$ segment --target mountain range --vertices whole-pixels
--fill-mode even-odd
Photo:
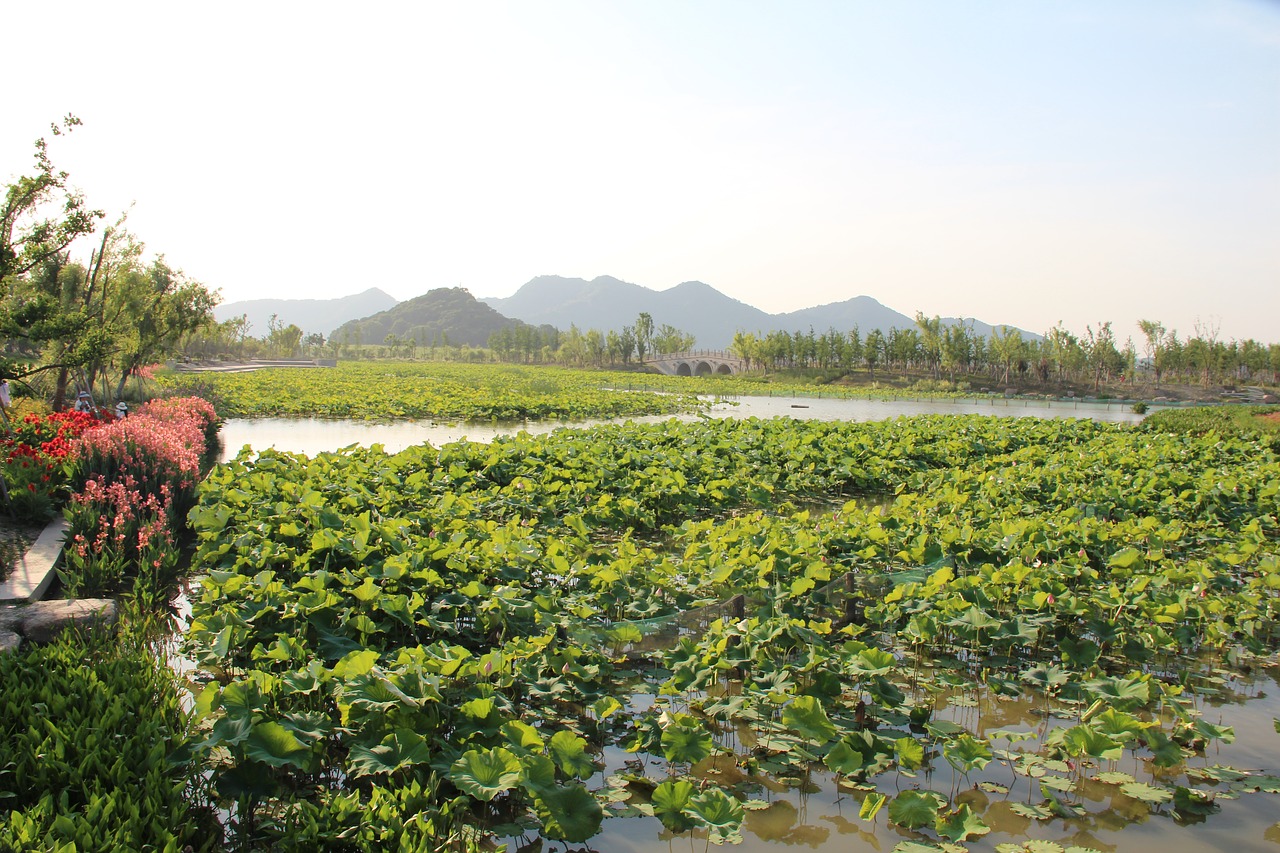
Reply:
[[[502,314],[533,325],[550,324],[564,331],[573,323],[581,329],[617,330],[634,323],[640,311],[649,313],[656,327],[666,323],[694,336],[700,349],[727,349],[737,331],[767,334],[772,331],[825,331],[831,327],[847,334],[856,326],[862,331],[916,328],[914,318],[887,307],[872,297],[863,295],[846,300],[780,314],[770,314],[732,298],[700,281],[688,281],[664,291],[655,291],[608,276],[591,279],[538,276],[527,283],[510,297],[481,299]],[[976,335],[989,336],[994,326],[971,318],[945,317],[941,323],[951,325],[962,322],[971,325]],[[1033,334],[1019,329],[1024,338],[1038,338]]]
[[[214,308],[215,321],[222,322],[244,314],[250,325],[248,333],[252,337],[263,337],[268,334],[271,317],[275,315],[283,325],[296,325],[303,330],[304,335],[319,333],[327,337],[332,330],[353,319],[366,317],[391,308],[398,304],[396,299],[378,288],[374,287],[357,294],[331,299],[257,299],[222,304]]]
[[[475,299],[465,288],[441,288],[400,303],[376,287],[338,300],[256,300],[225,304],[214,310],[218,320],[245,314],[250,320],[254,336],[265,334],[270,316],[276,314],[280,322],[297,324],[305,332],[380,344],[388,334],[425,343],[440,341],[442,334],[451,343],[484,346],[492,332],[521,322],[534,326],[550,325],[566,332],[572,324],[582,330],[621,331],[645,311],[656,326],[669,325],[694,336],[698,349],[726,349],[738,331],[766,334],[773,331],[825,331],[832,328],[848,334],[855,326],[862,331],[915,328],[915,320],[865,295],[783,314],[770,314],[724,294],[700,281],[687,281],[661,292],[605,275],[589,280],[548,275],[534,277],[510,297]],[[980,336],[990,336],[994,326],[973,318],[941,318],[945,325],[965,322]],[[1018,329],[1025,339],[1040,336]]]

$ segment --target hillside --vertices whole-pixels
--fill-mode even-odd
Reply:
[[[518,324],[487,305],[478,301],[463,287],[436,289],[369,316],[346,323],[333,330],[329,339],[345,343],[382,344],[390,334],[402,340],[415,340],[421,345],[451,344],[484,347],[493,333]]]
[[[274,314],[282,325],[296,325],[303,330],[304,335],[315,333],[327,334],[330,330],[351,320],[365,317],[391,308],[398,302],[385,292],[375,287],[354,295],[333,299],[261,299],[224,303],[214,308],[214,316],[218,323],[244,314],[250,324],[248,332],[251,337],[262,337],[268,333],[270,320]]]

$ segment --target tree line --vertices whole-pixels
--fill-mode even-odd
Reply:
[[[70,185],[68,173],[57,169],[50,159],[45,138],[36,140],[35,168],[5,186],[0,221],[0,376],[32,391],[52,396],[54,408],[63,408],[75,388],[100,391],[101,402],[124,396],[128,380],[141,368],[172,353],[193,332],[211,322],[218,295],[169,264],[162,255],[148,258],[141,240],[125,228],[125,215],[100,228],[106,212],[90,207],[82,193]],[[72,114],[51,126],[53,136],[61,136],[82,123]],[[91,236],[95,239],[86,261],[73,259],[72,245]]]
[[[756,370],[807,368],[848,371],[866,369],[874,376],[877,370],[928,372],[934,378],[955,382],[981,376],[996,381],[1082,382],[1097,390],[1104,383],[1141,376],[1157,383],[1199,384],[1256,382],[1275,385],[1280,374],[1280,344],[1265,345],[1252,340],[1222,342],[1215,326],[1198,326],[1193,334],[1183,337],[1159,321],[1140,319],[1141,353],[1131,337],[1120,344],[1109,320],[1088,326],[1081,336],[1057,324],[1037,340],[1007,326],[998,327],[988,336],[976,333],[971,323],[945,324],[936,316],[929,318],[918,311],[914,328],[874,329],[863,334],[856,326],[847,333],[831,328],[824,333],[774,331],[766,334],[737,332],[730,349]]]
[[[641,312],[634,324],[624,326],[620,331],[592,329],[583,332],[573,323],[566,333],[550,327],[535,328],[522,323],[491,334],[488,345],[500,362],[556,363],[568,366],[604,368],[643,362],[648,357],[685,351],[694,348],[695,337],[667,324],[656,326],[649,312]]]

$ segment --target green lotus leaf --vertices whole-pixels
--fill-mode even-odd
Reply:
[[[244,754],[250,759],[277,767],[291,766],[302,767],[307,764],[310,756],[310,749],[299,740],[296,735],[276,721],[264,721],[253,724],[248,736],[244,742]]]
[[[836,730],[817,698],[810,696],[800,696],[783,709],[781,717],[783,726],[796,732],[821,746],[829,742],[836,735]]]
[[[603,809],[593,795],[580,783],[574,783],[569,786],[547,790],[539,790],[535,798],[535,808],[543,824],[543,831],[548,837],[568,842],[578,842],[585,841],[599,833],[603,817]]]
[[[343,657],[332,669],[332,677],[339,679],[350,679],[369,674],[380,658],[376,649],[364,649],[359,651],[353,651]]]
[[[650,798],[655,814],[660,815],[682,813],[689,805],[694,789],[693,784],[685,779],[672,779],[665,780],[654,789]]]
[[[522,767],[518,758],[507,749],[499,747],[487,750],[469,750],[450,767],[449,778],[464,792],[481,800],[488,801],[519,784],[521,780]]]
[[[1095,679],[1084,683],[1084,687],[1090,694],[1107,701],[1119,710],[1124,710],[1145,705],[1151,699],[1149,677],[1144,675],[1136,675],[1131,678],[1107,677]]]
[[[905,736],[894,740],[894,748],[895,758],[901,768],[908,770],[916,770],[922,766],[924,758],[924,747],[915,738]]]
[[[1181,820],[1186,821],[1216,813],[1221,808],[1215,801],[1215,796],[1213,792],[1202,791],[1181,786],[1175,786],[1173,798],[1173,808],[1177,817]]]
[[[741,803],[716,786],[691,796],[688,808],[709,830],[710,840],[714,843],[735,843],[740,839],[739,832],[745,813]]]
[[[1056,664],[1042,664],[1027,670],[1021,674],[1021,680],[1045,691],[1050,691],[1067,683],[1070,678],[1069,673]]]
[[[521,757],[521,783],[525,789],[534,794],[554,790],[557,786],[556,766],[548,756],[538,754],[531,754]]]
[[[1053,813],[1045,804],[1029,804],[1021,802],[1012,802],[1010,805],[1011,810],[1020,816],[1029,818],[1035,820],[1047,820],[1053,817]]]
[[[1167,789],[1135,781],[1126,783],[1120,786],[1121,791],[1128,796],[1144,802],[1155,803],[1164,803],[1173,800],[1173,793]]]
[[[866,648],[859,652],[850,662],[850,667],[854,672],[865,675],[875,675],[888,673],[897,663],[896,658],[890,653],[877,648]]]
[[[624,706],[614,696],[606,696],[598,700],[592,705],[592,709],[596,716],[597,720],[603,721]]]
[[[868,792],[863,800],[859,810],[859,819],[872,821],[887,801],[887,796],[881,792]]]
[[[954,842],[961,842],[987,834],[992,830],[970,808],[967,804],[962,804],[957,810],[943,814],[939,814],[934,822],[935,831],[942,837],[947,838]]]
[[[586,751],[586,740],[568,730],[561,730],[551,737],[548,745],[550,753],[556,763],[567,775],[586,780],[595,773],[595,764],[593,759]]]
[[[384,736],[378,743],[371,745],[357,743],[352,745],[347,758],[348,769],[355,776],[389,774],[406,767],[428,763],[435,757],[427,740],[415,732],[407,729],[398,729]]]
[[[540,752],[544,749],[545,743],[534,727],[520,720],[510,720],[502,725],[502,731],[513,751],[519,754],[524,754]]]
[[[933,824],[941,807],[940,798],[933,792],[908,790],[900,793],[889,803],[889,817],[892,822],[910,829],[915,829]]]
[[[1182,747],[1158,729],[1152,728],[1145,731],[1143,735],[1144,743],[1153,754],[1153,762],[1160,767],[1172,767],[1182,763],[1185,757]]]
[[[825,765],[834,772],[843,776],[850,776],[864,769],[869,763],[863,753],[843,738],[831,748],[823,760]]]
[[[1123,754],[1123,745],[1088,725],[1077,725],[1067,730],[1062,737],[1062,741],[1069,754],[1075,756],[1087,756],[1112,761],[1120,759]]]
[[[1126,547],[1113,554],[1108,561],[1108,565],[1113,568],[1126,569],[1130,568],[1137,564],[1142,560],[1142,553],[1133,547]]]
[[[697,719],[688,715],[678,715],[674,721],[662,730],[661,741],[664,757],[671,762],[693,764],[711,755],[713,739]]]
[[[993,756],[988,745],[966,733],[945,744],[943,748],[943,756],[956,770],[962,773],[966,773],[975,768],[982,769],[989,763]]]

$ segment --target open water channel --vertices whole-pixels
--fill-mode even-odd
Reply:
[[[563,427],[585,427],[604,422],[599,420],[561,421],[532,421],[509,423],[440,423],[432,421],[401,421],[383,422],[339,419],[294,418],[229,419],[222,428],[223,461],[235,456],[245,444],[256,450],[268,448],[311,455],[351,445],[379,443],[392,453],[426,441],[436,446],[463,439],[483,441],[524,431],[537,435]],[[861,422],[883,420],[903,415],[948,414],[981,414],[1011,417],[1079,417],[1118,423],[1138,423],[1145,416],[1133,413],[1128,404],[1087,401],[1049,401],[998,397],[972,400],[888,400],[794,397],[743,397],[711,405],[712,417],[768,418],[784,416],[802,419]],[[634,422],[660,422],[674,417],[686,421],[698,420],[698,415],[667,415],[633,418]]]
[[[963,847],[991,853],[1000,845],[1050,853],[1076,845],[1110,853],[1280,852],[1280,795],[1261,793],[1232,794],[1224,788],[1215,800],[1221,811],[1193,821],[1175,819],[1168,804],[1155,808],[1125,795],[1116,786],[1084,782],[1073,795],[1086,811],[1080,818],[1033,820],[1012,809],[1014,802],[1040,802],[1040,791],[997,761],[963,779],[953,779],[949,767],[942,761],[936,775],[913,778],[889,773],[876,778],[877,788],[888,795],[917,786],[949,793],[954,785],[960,792],[954,800],[968,804],[993,830]],[[799,785],[766,784],[754,795],[769,805],[747,814],[741,845],[730,849],[776,853],[790,847],[818,851],[892,851],[898,843],[929,838],[890,824],[884,811],[873,822],[858,819],[860,796],[840,788],[830,774],[816,771]],[[483,441],[518,432],[542,433],[563,427],[589,426],[600,421],[457,424],[306,419],[232,419],[223,426],[224,459],[233,457],[245,446],[313,454],[354,444],[380,444],[392,452],[427,441],[436,446],[463,439]],[[711,416],[871,421],[918,414],[986,414],[1000,416],[1079,417],[1133,424],[1143,419],[1125,404],[1084,401],[1051,402],[1000,398],[962,401],[857,400],[774,397],[751,397],[712,406]],[[1200,703],[1206,721],[1235,727],[1236,738],[1233,744],[1214,743],[1192,766],[1226,765],[1244,770],[1280,775],[1280,735],[1273,720],[1280,717],[1280,669],[1274,666],[1255,670],[1248,679],[1224,682],[1218,697]],[[952,719],[981,734],[993,728],[1034,732],[1046,725],[1038,701],[1029,695],[1014,699],[986,696],[964,698],[939,709],[938,718]],[[671,835],[655,817],[606,821],[603,833],[573,850],[701,853],[707,849],[705,835]],[[1128,751],[1115,767],[1142,781],[1180,785]],[[722,780],[737,768],[706,765],[694,770]],[[607,773],[617,772],[630,756],[610,749]],[[633,420],[662,422],[670,415]],[[1052,725],[1071,725],[1075,720],[1055,720]],[[1006,794],[990,784],[1010,786]]]

